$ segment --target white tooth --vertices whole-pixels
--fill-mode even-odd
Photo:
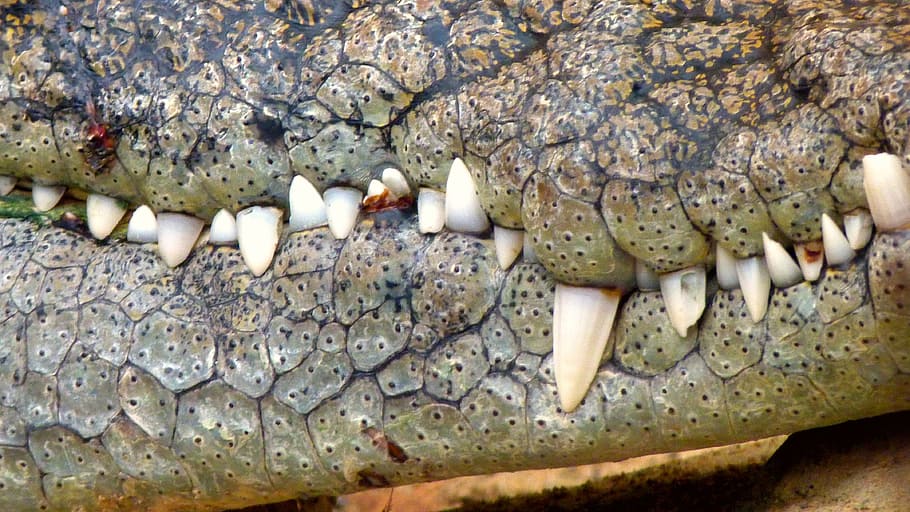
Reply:
[[[254,276],[260,276],[266,271],[271,263],[279,241],[283,213],[279,208],[254,206],[241,211],[237,215],[236,224],[237,238],[242,258]]]
[[[39,211],[48,211],[55,207],[62,197],[66,190],[65,186],[48,186],[37,184],[33,184],[32,189],[32,195],[35,208]]]
[[[436,233],[440,232],[445,224],[445,208],[446,198],[445,193],[429,188],[420,188],[418,195],[418,211],[419,231],[422,233]]]
[[[157,221],[154,213],[147,205],[142,205],[135,210],[132,215],[127,230],[127,240],[131,242],[140,243],[153,243],[157,241],[157,229],[158,231]]]
[[[120,221],[126,212],[125,206],[117,199],[98,194],[89,194],[86,200],[86,209],[87,223],[90,231],[96,239],[103,239],[110,235],[110,234]]]
[[[689,328],[699,320],[705,308],[706,292],[706,274],[703,265],[698,265],[670,273],[660,275],[660,287],[667,313],[671,323],[680,335],[685,337]]]
[[[775,287],[784,288],[791,286],[803,280],[803,275],[799,266],[790,255],[783,245],[773,240],[764,232],[762,235],[766,262],[770,277]]]
[[[873,232],[873,222],[872,217],[869,211],[861,208],[853,211],[844,216],[844,222],[846,235],[852,249],[859,250],[864,249],[871,239]]]
[[[383,170],[381,177],[382,183],[386,185],[396,199],[397,198],[405,197],[410,195],[410,188],[406,179],[402,173],[397,168],[387,168]]]
[[[0,196],[4,196],[8,194],[12,191],[15,186],[17,179],[13,177],[4,176],[0,176]]]
[[[568,286],[557,282],[556,286],[553,319],[553,356],[556,384],[562,409],[567,412],[574,410],[585,396],[599,366],[610,336],[614,319],[621,296],[618,291],[596,288]]]
[[[659,290],[660,286],[658,275],[649,267],[643,261],[636,259],[635,264],[636,283],[638,289],[644,291]]]
[[[864,176],[864,188],[875,226],[881,230],[894,230],[910,227],[910,175],[902,167],[900,159],[895,155],[884,153],[873,155],[868,155],[863,158]]]
[[[856,255],[855,251],[851,247],[847,238],[836,223],[826,214],[823,214],[821,219],[823,243],[825,251],[825,256],[829,265],[839,265],[853,260]]]
[[[363,195],[359,190],[353,188],[343,187],[336,187],[325,190],[324,197],[329,228],[333,236],[337,239],[344,239],[348,237],[356,224],[361,202]]]
[[[740,288],[736,266],[736,258],[727,250],[718,244],[716,247],[716,270],[718,285],[725,290],[734,290]]]
[[[166,264],[173,268],[182,263],[189,255],[204,226],[204,221],[195,217],[185,214],[164,212],[157,215],[158,232],[157,236],[159,252]]]
[[[498,261],[503,270],[507,270],[512,264],[521,252],[524,242],[524,231],[505,228],[495,225],[493,227],[494,242]]]
[[[363,200],[364,207],[365,206],[381,200],[391,198],[391,191],[385,184],[377,180],[374,179],[369,182],[367,193]]]
[[[452,164],[448,177],[446,188],[445,211],[445,224],[450,230],[465,233],[481,233],[489,229],[489,221],[482,207],[473,179],[463,161],[456,157]]]
[[[815,241],[803,244],[797,244],[795,247],[795,252],[803,277],[807,281],[814,281],[819,278],[824,262],[824,248],[822,242]]]
[[[757,323],[764,317],[767,310],[770,293],[771,281],[768,268],[763,257],[757,256],[748,258],[737,260],[736,268],[744,299],[753,321]]]
[[[212,244],[232,244],[238,240],[238,232],[237,223],[233,215],[225,209],[220,209],[213,218],[211,224],[209,231],[208,242]]]
[[[310,181],[303,177],[298,175],[292,181],[289,192],[289,204],[290,208],[289,231],[294,232],[306,230],[327,224],[327,218],[325,201]]]

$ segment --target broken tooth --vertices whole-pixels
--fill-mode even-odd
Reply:
[[[734,290],[740,288],[736,265],[736,258],[728,250],[717,244],[716,253],[716,270],[718,285],[725,290]]]
[[[367,193],[362,201],[362,205],[370,211],[370,206],[386,204],[390,201],[393,200],[391,191],[385,184],[377,180],[374,179],[369,182]]]
[[[418,194],[418,215],[419,231],[422,233],[436,233],[440,232],[445,224],[445,211],[446,197],[445,193],[429,188],[420,188]]]
[[[173,268],[181,264],[189,255],[204,226],[204,221],[189,215],[177,213],[160,213],[157,218],[157,224],[158,228],[157,235],[159,253],[167,265]]]
[[[643,291],[658,290],[660,286],[658,275],[649,267],[643,261],[636,259],[635,264],[636,285],[638,289]]]
[[[799,266],[782,244],[773,240],[765,233],[762,233],[763,245],[765,254],[765,258],[770,277],[775,287],[784,288],[791,286],[803,280],[803,275]]]
[[[382,183],[387,187],[395,198],[410,196],[410,188],[406,179],[402,173],[397,168],[387,168],[382,171],[381,179]]]
[[[822,242],[818,241],[795,245],[795,253],[804,279],[811,282],[817,280],[820,276],[824,261],[824,247]]]
[[[238,240],[238,232],[237,223],[233,215],[225,209],[220,209],[213,218],[211,224],[209,231],[208,242],[213,245],[224,244],[232,244]]]
[[[493,227],[494,242],[498,261],[503,270],[507,270],[516,259],[521,252],[524,242],[524,231],[505,228],[495,225]]]
[[[737,260],[736,269],[745,302],[752,319],[756,323],[762,320],[766,313],[770,296],[771,282],[769,271],[764,258],[758,256]]]
[[[15,177],[0,176],[0,196],[4,196],[8,194],[12,191],[16,184],[17,180]]]
[[[327,224],[327,217],[325,201],[311,182],[302,176],[293,177],[289,191],[289,205],[290,209],[289,230],[295,232],[310,229]]]
[[[270,266],[279,242],[283,213],[279,208],[271,207],[252,206],[237,213],[236,226],[237,238],[242,258],[254,276],[261,276]]]
[[[445,225],[451,230],[464,233],[482,233],[489,229],[489,221],[481,205],[480,199],[474,182],[464,162],[459,158],[454,159],[448,177],[445,196]]]
[[[125,214],[127,210],[124,204],[117,199],[102,195],[93,193],[88,195],[86,202],[86,214],[89,230],[94,237],[100,240],[109,236]]]
[[[362,192],[354,188],[342,187],[336,187],[325,190],[324,196],[328,225],[333,236],[337,239],[344,239],[348,237],[356,224],[361,202],[363,196]]]
[[[864,188],[875,226],[881,230],[892,230],[910,228],[910,175],[902,167],[899,156],[886,153],[875,154],[863,157],[864,177]]]
[[[567,412],[573,411],[585,396],[599,366],[610,336],[621,295],[620,291],[597,288],[571,286],[558,283],[556,285],[553,318],[553,355],[556,384],[562,409]]]
[[[859,250],[864,249],[871,239],[873,232],[873,220],[869,211],[861,208],[844,215],[844,225],[847,238],[852,249]]]
[[[33,201],[37,210],[42,212],[50,210],[56,206],[66,191],[66,187],[62,186],[48,186],[35,183],[32,187],[32,195]]]
[[[127,240],[131,242],[142,243],[153,243],[157,241],[157,233],[158,229],[157,222],[154,212],[146,205],[142,205],[134,211],[129,222],[127,230]]]
[[[823,214],[821,220],[823,243],[825,253],[825,257],[829,265],[840,265],[852,261],[856,255],[855,251],[851,247],[849,241],[840,228],[827,214]]]
[[[706,274],[704,266],[697,265],[685,269],[661,275],[659,279],[661,292],[664,300],[666,309],[671,323],[680,335],[686,338],[688,329],[698,321],[705,309],[706,295]]]

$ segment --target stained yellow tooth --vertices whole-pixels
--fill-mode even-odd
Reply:
[[[824,262],[824,247],[822,242],[816,241],[795,245],[795,253],[804,279],[811,282],[819,279]]]
[[[910,228],[910,175],[903,168],[899,157],[893,154],[881,153],[874,155],[868,155],[863,158],[864,176],[864,188],[875,226],[879,229],[885,231]]]
[[[821,221],[823,241],[826,259],[829,265],[838,265],[852,261],[856,255],[855,251],[851,247],[847,238],[836,223],[827,214],[823,214]]]
[[[763,257],[758,256],[737,260],[736,268],[742,293],[753,322],[760,322],[766,314],[770,295],[771,281],[767,265]]]
[[[705,309],[706,297],[706,275],[704,266],[698,265],[670,273],[660,275],[660,286],[667,313],[671,323],[680,335],[685,337],[689,328],[697,323]]]
[[[561,406],[564,411],[569,412],[576,408],[585,396],[596,374],[608,343],[621,296],[620,292],[607,289],[571,286],[557,283],[555,294],[553,329],[554,336],[553,351],[555,378]]]
[[[773,240],[764,232],[762,235],[766,262],[769,272],[770,277],[775,287],[784,288],[791,286],[803,280],[803,275],[799,266],[790,255],[783,245]]]

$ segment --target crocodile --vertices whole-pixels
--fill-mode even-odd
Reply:
[[[471,474],[577,464],[739,442],[910,408],[910,225],[906,166],[910,159],[910,10],[899,1],[753,0],[594,0],[204,1],[0,0],[0,188],[0,255],[0,508],[7,510],[213,510]],[[295,205],[288,193],[297,177],[328,199],[333,190],[365,191],[392,168],[414,192],[363,210],[342,234],[321,224],[294,231],[280,222]],[[180,258],[158,257],[175,238],[162,219],[211,220],[222,211],[237,215],[237,235],[266,242],[239,246],[197,243],[198,228]],[[157,243],[131,243],[129,229],[96,235],[91,202],[158,213]],[[449,202],[456,188],[483,213],[479,229],[425,228],[421,195]],[[271,212],[270,222],[238,227],[247,212]],[[890,175],[869,171],[878,153],[889,153]],[[259,245],[269,248],[262,268],[249,262]]]

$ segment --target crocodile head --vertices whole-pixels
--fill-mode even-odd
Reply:
[[[910,161],[910,12],[885,2],[703,2],[424,2],[174,3],[4,3],[0,57],[0,186],[5,194],[0,241],[0,501],[5,509],[209,509],[476,473],[581,463],[736,442],[910,408],[910,178],[901,165]],[[128,243],[115,227],[127,208],[135,208],[126,237],[158,243]],[[229,245],[196,243],[209,220],[208,240]],[[30,188],[37,209],[19,196]]]

